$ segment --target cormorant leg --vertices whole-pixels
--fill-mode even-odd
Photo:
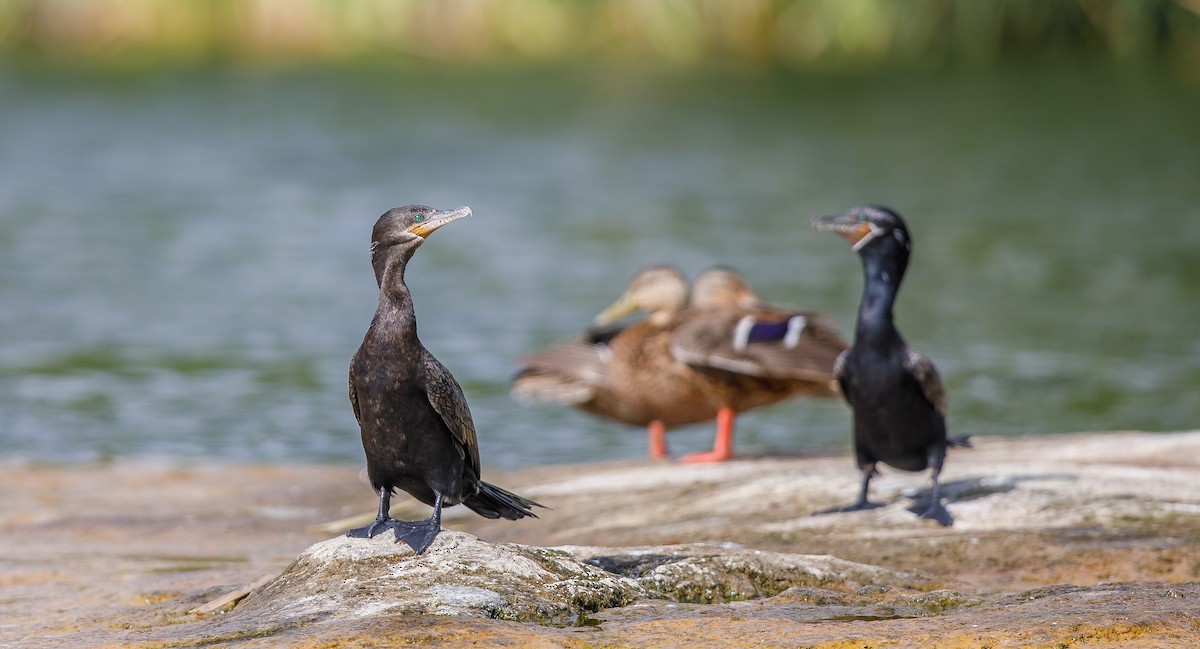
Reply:
[[[654,420],[648,425],[649,455],[651,459],[666,459],[669,455],[665,435],[665,426],[661,420]]]
[[[871,505],[868,498],[869,490],[869,483],[875,472],[875,464],[868,465],[870,466],[862,468],[863,478],[858,499],[854,505],[856,509],[866,508],[865,505]]]
[[[379,504],[378,513],[376,519],[368,525],[364,527],[349,530],[346,536],[358,538],[371,538],[383,531],[392,527],[397,521],[390,517],[390,506],[391,490],[382,486],[379,490]]]
[[[933,520],[944,526],[949,526],[953,524],[953,518],[941,502],[940,489],[940,474],[944,460],[946,451],[945,447],[939,445],[930,451],[928,462],[932,471],[932,486],[927,499],[923,498],[909,508],[910,512],[917,514],[920,518]]]
[[[855,503],[848,505],[817,511],[812,515],[818,515],[874,509],[884,506],[881,504],[868,501],[869,484],[871,479],[875,473],[875,462],[870,462],[860,466],[863,478],[858,499]]]
[[[681,462],[695,463],[708,462],[720,462],[732,458],[733,429],[736,412],[730,407],[721,407],[717,413],[717,426],[713,449],[709,452],[688,454],[680,458]]]
[[[416,554],[421,554],[433,541],[441,529],[440,522],[443,498],[442,493],[435,493],[434,511],[428,519],[416,522],[400,521],[395,521],[393,527],[395,532],[396,542],[402,541],[408,544]]]

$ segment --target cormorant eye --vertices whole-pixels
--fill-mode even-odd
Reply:
[[[418,214],[413,215],[413,221],[416,223],[420,223],[424,221],[425,217],[423,214]]]
[[[866,213],[859,213],[857,218],[860,222],[864,222],[867,221],[868,217]]]

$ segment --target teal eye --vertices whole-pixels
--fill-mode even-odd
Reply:
[[[868,216],[864,213],[859,213],[857,218],[860,222],[864,222],[867,221]]]
[[[413,219],[415,223],[420,223],[424,221],[425,216],[422,214],[418,214],[414,215]]]

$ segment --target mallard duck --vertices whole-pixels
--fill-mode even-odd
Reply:
[[[593,328],[583,334],[529,354],[520,359],[521,368],[513,380],[512,395],[520,401],[547,401],[575,407],[588,413],[627,424],[648,427],[650,456],[657,459],[666,458],[664,413],[653,413],[641,399],[628,399],[624,391],[614,388],[611,371],[614,356],[610,346],[618,336],[628,336],[628,326],[611,326]],[[685,306],[688,296],[687,279],[678,269],[667,265],[656,265],[640,270],[631,280],[624,294],[637,294],[648,309],[648,323],[664,323]],[[666,413],[671,426],[704,421],[704,417],[686,422],[680,421]]]
[[[844,237],[861,259],[865,278],[853,345],[837,358],[834,373],[853,415],[853,437],[857,463],[863,478],[857,502],[818,513],[862,510],[882,506],[868,500],[869,484],[879,462],[907,471],[932,470],[932,488],[927,501],[919,502],[911,511],[948,527],[954,520],[941,502],[939,478],[949,445],[970,446],[966,437],[948,437],[946,428],[947,398],[939,373],[930,359],[907,345],[893,322],[893,306],[911,254],[911,238],[902,217],[886,207],[869,205],[850,209],[839,216],[817,217],[812,222],[814,229],[835,232]]]
[[[651,457],[666,457],[665,429],[671,427],[717,419],[717,430],[712,451],[683,456],[682,462],[722,461],[731,458],[735,414],[799,395],[835,396],[831,375],[833,360],[847,346],[840,336],[817,314],[789,311],[764,305],[736,272],[727,268],[710,269],[696,278],[689,299],[685,299],[686,279],[671,267],[655,267],[638,274],[621,297],[595,319],[597,327],[611,327],[625,316],[641,310],[648,316],[623,328],[604,340],[581,338],[541,351],[525,359],[526,370],[517,377],[517,392],[533,393],[526,381],[552,382],[561,397],[566,391],[579,400],[556,399],[545,389],[538,396],[563,402],[611,419],[648,427]],[[752,323],[790,322],[794,334],[786,341],[757,342],[744,336],[748,316]]]
[[[483,517],[515,520],[532,515],[536,503],[481,480],[477,438],[468,404],[456,379],[418,340],[412,298],[404,280],[408,261],[433,231],[472,214],[467,206],[443,212],[426,206],[412,205],[387,211],[377,221],[372,233],[371,258],[380,293],[378,309],[349,367],[349,399],[360,427],[370,483],[380,499],[377,518],[365,527],[350,530],[347,536],[368,538],[392,529],[397,542],[404,541],[418,554],[424,551],[439,533],[442,507],[463,504]],[[390,499],[396,488],[407,492],[418,500],[434,508],[431,518],[416,522],[400,521],[390,517]]]
[[[732,457],[735,414],[800,396],[833,397],[838,393],[831,376],[833,361],[848,344],[822,315],[767,304],[760,299],[737,271],[727,267],[715,267],[702,272],[693,282],[688,308],[676,314],[677,323],[671,332],[670,354],[675,361],[685,364],[705,380],[694,382],[704,385],[718,405],[716,412],[717,427],[712,451],[684,456],[681,460],[691,462],[722,461]],[[776,326],[785,333],[781,338],[753,336],[751,331]]]

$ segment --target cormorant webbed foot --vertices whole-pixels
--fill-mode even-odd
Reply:
[[[945,527],[950,527],[953,523],[953,517],[944,506],[939,499],[930,503],[928,499],[923,499],[907,509],[912,513],[917,514],[919,518],[933,520]]]
[[[398,520],[390,517],[386,518],[378,518],[366,526],[349,530],[346,535],[355,538],[372,538],[388,530],[394,530],[396,543],[402,541],[410,546],[416,554],[420,554],[433,542],[440,530],[440,516],[434,515],[427,519],[413,522]]]
[[[923,519],[933,520],[945,527],[953,525],[953,518],[942,503],[941,492],[941,485],[939,479],[944,452],[935,451],[929,459],[934,468],[933,480],[931,489],[924,493],[908,510]]]
[[[393,526],[396,542],[406,542],[418,556],[431,544],[441,530],[440,519],[443,497],[441,493],[435,493],[434,512],[428,519],[414,522],[404,521],[395,521]]]
[[[355,538],[371,538],[393,527],[399,522],[390,516],[390,508],[391,490],[382,486],[377,492],[379,496],[378,512],[376,519],[366,526],[349,530],[346,535]]]
[[[401,521],[394,521],[393,528],[395,532],[396,542],[404,542],[410,546],[416,554],[420,554],[429,547],[440,531],[440,517],[434,516],[427,519],[415,522]]]
[[[815,512],[813,515],[819,515],[867,510],[879,508],[885,506],[881,503],[876,503],[869,501],[868,497],[871,478],[876,474],[876,466],[874,462],[866,461],[860,461],[859,467],[863,477],[858,500],[850,505],[841,506]]]
[[[349,530],[345,536],[356,538],[371,538],[389,529],[394,528],[399,521],[393,518],[388,517],[384,518],[377,518],[366,526]]]

